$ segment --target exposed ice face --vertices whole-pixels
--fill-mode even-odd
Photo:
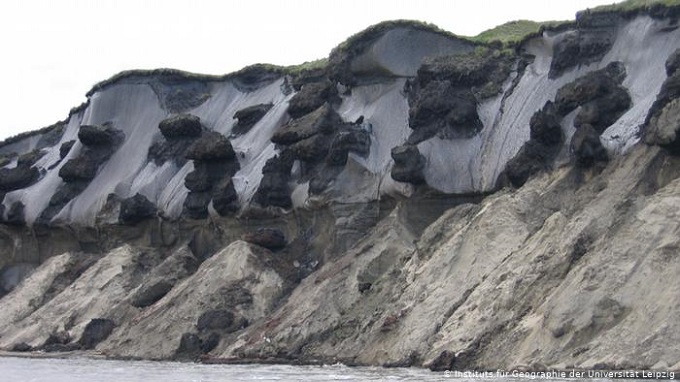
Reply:
[[[340,200],[375,200],[383,193],[404,193],[404,185],[392,180],[390,173],[392,164],[391,149],[404,143],[411,132],[408,123],[408,104],[403,91],[406,80],[400,79],[388,83],[368,85],[352,89],[351,96],[343,97],[343,102],[338,111],[340,116],[346,121],[354,121],[364,115],[364,122],[372,124],[370,153],[365,159],[350,152],[348,164],[333,185],[332,195]]]
[[[529,122],[533,114],[549,100],[553,100],[558,89],[589,72],[600,69],[615,61],[623,62],[627,71],[627,76],[623,83],[631,95],[633,106],[615,123],[604,132],[601,139],[605,147],[612,153],[622,153],[638,141],[638,127],[642,124],[666,77],[664,64],[668,56],[680,46],[680,30],[661,32],[666,25],[666,21],[657,21],[645,16],[631,21],[620,28],[614,45],[602,61],[569,70],[556,79],[548,78],[554,40],[559,36],[547,36],[535,39],[527,45],[527,52],[535,56],[534,62],[528,66],[512,93],[501,103],[503,96],[492,98],[479,105],[478,112],[484,127],[480,135],[468,140],[443,140],[436,138],[418,144],[420,151],[429,160],[425,172],[427,183],[434,188],[450,193],[461,193],[487,191],[491,190],[508,160],[512,158],[529,138]],[[570,138],[573,133],[573,115],[563,122],[566,137]],[[506,93],[511,88],[506,86]]]
[[[632,99],[632,107],[615,123],[603,133],[601,139],[604,146],[611,152],[622,153],[639,141],[638,128],[643,122],[661,87],[666,78],[665,63],[670,54],[680,47],[680,29],[667,30],[667,21],[654,20],[648,16],[635,18],[620,29],[615,44],[599,65],[601,68],[611,61],[623,61],[626,67],[627,75],[622,85],[627,88]]]
[[[604,132],[600,140],[611,153],[622,153],[639,141],[638,128],[643,122],[665,78],[664,62],[673,51],[680,47],[680,29],[666,28],[668,23],[642,16],[621,25],[612,48],[601,61],[571,69],[556,79],[548,78],[554,42],[560,35],[545,35],[529,41],[523,48],[536,59],[521,74],[515,73],[506,82],[502,94],[485,100],[478,107],[478,114],[484,126],[480,134],[470,139],[443,140],[436,137],[417,144],[427,163],[424,175],[429,186],[446,193],[472,193],[490,191],[507,163],[529,138],[529,122],[533,114],[554,97],[558,89],[575,79],[615,61],[622,61],[628,74],[622,85],[630,92],[633,105],[621,118]],[[58,175],[61,166],[81,153],[82,145],[76,140],[80,125],[110,123],[125,134],[125,141],[106,163],[102,165],[95,179],[54,218],[54,222],[92,225],[111,192],[123,199],[139,192],[156,204],[161,214],[172,219],[179,217],[188,191],[184,186],[184,177],[194,169],[191,160],[181,167],[169,161],[159,166],[146,160],[149,147],[155,140],[162,139],[157,124],[170,115],[149,84],[121,82],[94,93],[87,108],[71,116],[59,143],[50,148],[36,164],[42,171],[41,180],[27,188],[7,193],[4,202],[7,211],[16,200],[25,204],[25,218],[29,224],[36,220],[62,182]],[[383,194],[407,195],[413,190],[410,185],[393,181],[389,173],[392,166],[391,149],[405,143],[412,130],[408,126],[408,103],[404,91],[405,77],[351,88],[351,94],[343,96],[337,111],[344,120],[350,122],[362,116],[372,127],[370,153],[366,158],[350,152],[347,164],[323,196],[342,203],[364,202],[377,199]],[[241,167],[232,179],[242,207],[248,205],[260,183],[265,162],[278,153],[270,139],[274,132],[289,120],[286,110],[292,94],[283,92],[284,78],[251,91],[244,91],[229,80],[208,82],[205,87],[210,96],[205,102],[187,112],[199,117],[206,128],[230,136],[236,112],[249,106],[272,103],[272,109],[245,134],[230,139]],[[437,37],[421,47],[420,35],[396,28],[382,37],[353,64],[358,71],[361,66],[382,65],[398,75],[413,76],[424,54],[442,54],[463,51],[468,47]],[[295,206],[306,205],[309,185],[294,175],[291,184]],[[36,147],[41,136],[37,135],[2,148],[0,152],[11,150],[26,152]],[[52,169],[47,169],[59,162],[59,146],[70,139],[77,141],[66,158]],[[573,112],[562,121],[567,146],[573,130]],[[566,146],[559,155],[561,162],[569,159]],[[408,42],[408,50],[399,43]],[[390,50],[391,44],[400,48]]]
[[[77,140],[66,158],[55,168],[46,172],[41,180],[28,188],[8,193],[4,203],[7,208],[17,201],[21,201],[26,205],[25,216],[29,224],[35,221],[48,204],[51,197],[63,182],[58,175],[59,169],[70,159],[77,157],[83,147],[76,136],[81,125],[98,125],[109,123],[126,134],[124,142],[108,161],[101,166],[97,175],[83,192],[71,201],[52,221],[57,222],[92,225],[111,192],[124,199],[139,192],[157,205],[162,214],[170,218],[177,218],[181,214],[183,203],[188,191],[184,186],[184,177],[194,169],[191,161],[179,169],[173,162],[167,162],[160,166],[147,161],[148,150],[154,140],[161,139],[158,124],[169,115],[150,86],[145,84],[116,84],[93,94],[89,105],[83,112],[73,115],[60,142],[49,150],[35,165],[46,169],[59,160],[59,148],[62,142]],[[260,182],[262,165],[276,153],[270,139],[273,132],[286,120],[287,96],[281,92],[282,79],[252,92],[241,92],[229,81],[210,83],[210,98],[200,106],[187,112],[200,117],[204,126],[228,136],[234,123],[233,116],[235,112],[245,107],[263,103],[274,103],[275,107],[247,133],[232,141],[241,163],[241,170],[236,174],[234,182],[243,202],[249,201]],[[36,136],[21,144],[35,144],[40,137]]]
[[[159,134],[158,123],[168,115],[160,104],[157,96],[148,85],[136,85],[122,84],[112,86],[101,92],[95,93],[91,98],[81,123],[85,125],[100,125],[108,123],[125,134],[125,140],[118,150],[101,166],[97,175],[82,193],[72,200],[53,220],[57,222],[78,222],[90,225],[94,224],[96,215],[104,205],[110,192],[122,197],[127,197],[135,177],[145,166],[149,147],[155,135]]]
[[[258,187],[262,177],[262,169],[267,159],[273,157],[277,152],[270,140],[275,131],[287,121],[288,117],[286,112],[289,100],[293,95],[285,95],[281,90],[285,80],[281,79],[254,91],[245,93],[240,91],[230,83],[220,84],[214,84],[214,90],[212,97],[206,102],[190,112],[200,117],[205,125],[227,136],[231,135],[231,130],[235,122],[233,117],[236,112],[249,106],[272,103],[274,105],[263,118],[256,123],[248,132],[231,140],[232,145],[237,155],[241,168],[232,178],[241,206],[249,203]]]
[[[7,210],[14,202],[20,201],[25,205],[24,214],[28,224],[33,223],[40,214],[47,206],[50,199],[57,189],[63,183],[58,174],[59,170],[67,160],[76,157],[81,148],[80,142],[76,142],[67,156],[58,166],[46,172],[40,181],[27,188],[7,193],[4,200],[4,204]],[[36,166],[45,169],[51,166],[58,161],[60,157],[59,148],[64,141],[77,140],[77,135],[83,116],[83,112],[71,115],[60,142],[51,149],[47,151],[46,155],[36,162]]]

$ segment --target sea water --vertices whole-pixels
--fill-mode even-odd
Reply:
[[[527,374],[522,376],[498,372],[478,373],[432,372],[426,369],[415,368],[348,367],[343,365],[313,366],[267,365],[254,364],[248,365],[209,365],[193,363],[145,361],[121,361],[84,358],[34,358],[0,357],[0,381],[43,382],[178,382],[299,381],[471,381],[480,382],[487,381],[502,382],[535,380],[556,381],[593,380],[584,375],[579,378],[548,378]],[[597,379],[603,382],[607,379]]]

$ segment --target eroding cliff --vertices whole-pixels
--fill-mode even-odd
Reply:
[[[95,351],[111,357],[220,361],[337,362],[394,366],[426,366],[434,370],[515,368],[680,368],[677,273],[680,160],[678,156],[680,49],[679,7],[658,5],[627,11],[580,12],[575,22],[544,28],[514,44],[488,43],[462,38],[425,25],[402,21],[383,23],[365,30],[334,49],[328,60],[290,68],[257,65],[226,76],[202,76],[170,70],[125,72],[94,87],[86,104],[72,111],[67,122],[0,144],[0,192],[3,198],[0,231],[0,349],[19,351]]]

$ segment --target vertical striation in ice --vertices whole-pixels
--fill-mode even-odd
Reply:
[[[522,49],[535,58],[521,73],[513,73],[504,86],[503,93],[485,100],[478,105],[478,114],[484,127],[478,136],[468,139],[444,140],[435,137],[417,145],[427,162],[424,175],[429,186],[446,193],[472,193],[490,191],[507,163],[530,137],[529,122],[533,114],[554,98],[558,89],[591,71],[603,68],[611,62],[620,61],[625,65],[627,76],[622,85],[630,92],[633,105],[621,118],[604,132],[601,138],[604,145],[611,153],[623,153],[639,140],[639,130],[666,77],[664,64],[668,56],[680,46],[680,29],[668,28],[668,22],[641,16],[621,24],[617,31],[614,45],[601,61],[571,69],[556,79],[548,78],[554,42],[570,32],[546,33],[527,42]],[[87,108],[71,115],[59,143],[44,149],[47,153],[35,164],[41,171],[41,180],[27,188],[7,193],[3,202],[6,210],[16,201],[24,202],[26,222],[32,223],[47,206],[51,197],[63,183],[58,174],[63,164],[79,155],[83,146],[77,141],[65,159],[60,161],[59,149],[62,143],[77,139],[78,130],[83,124],[100,125],[107,123],[124,132],[125,140],[111,158],[99,168],[97,175],[84,191],[55,216],[54,222],[92,225],[111,192],[123,199],[139,193],[156,203],[162,216],[174,219],[180,216],[188,190],[184,186],[185,176],[194,169],[191,161],[181,166],[172,161],[157,165],[147,160],[150,144],[162,138],[158,129],[159,122],[170,115],[152,88],[147,83],[121,82],[106,87],[92,94]],[[275,131],[288,121],[287,106],[292,95],[285,92],[285,80],[281,78],[256,89],[245,90],[228,79],[205,82],[206,101],[187,112],[200,117],[204,127],[229,137],[241,167],[232,179],[242,207],[248,205],[260,183],[265,162],[279,152],[270,140]],[[347,164],[324,195],[343,204],[379,199],[381,194],[408,194],[413,190],[410,185],[393,181],[390,175],[392,165],[391,150],[405,143],[411,132],[408,123],[409,108],[404,89],[406,78],[398,78],[352,88],[350,94],[344,95],[337,111],[346,122],[353,122],[362,116],[371,126],[371,151],[366,158],[350,152]],[[387,33],[368,51],[354,62],[354,70],[376,66],[383,67],[400,76],[413,76],[424,53],[438,55],[469,50],[469,46],[460,41],[453,43],[445,38],[427,36],[429,46],[422,45],[417,34],[411,35],[404,30],[397,29]],[[273,107],[248,132],[237,137],[231,136],[235,112],[250,106],[272,103]],[[294,176],[291,185],[295,207],[306,205],[309,183]],[[32,151],[42,136],[36,135],[0,148],[0,153]],[[561,121],[566,140],[558,159],[561,163],[569,159],[568,144],[573,131],[574,111]],[[405,60],[407,50],[394,48],[401,41],[406,41],[418,60]]]

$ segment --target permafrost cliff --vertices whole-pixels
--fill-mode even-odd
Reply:
[[[680,369],[680,151],[680,8],[657,6],[626,12],[581,12],[575,22],[544,29],[513,46],[478,43],[414,23],[393,21],[367,29],[334,50],[326,63],[305,68],[252,67],[218,78],[167,70],[125,72],[94,87],[86,104],[73,110],[65,122],[9,140],[1,146],[0,190],[3,198],[0,232],[0,349],[17,351],[93,350],[111,357],[228,361],[332,362],[453,369],[540,368],[645,368]]]

